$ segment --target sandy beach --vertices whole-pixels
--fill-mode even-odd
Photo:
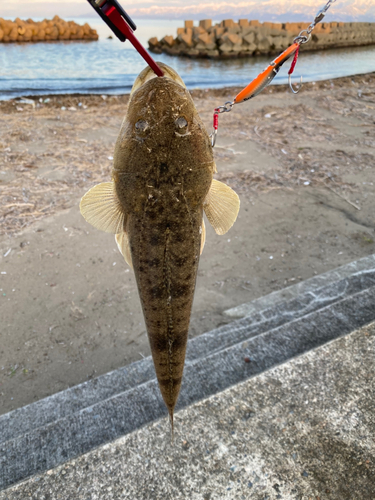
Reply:
[[[0,414],[4,413],[139,359],[150,353],[134,276],[119,253],[113,236],[96,230],[87,224],[80,215],[78,206],[81,196],[96,183],[109,180],[115,141],[127,108],[128,96],[82,96],[35,97],[32,102],[0,101],[0,286],[1,316],[0,377]],[[305,84],[298,95],[291,94],[285,86],[272,86],[257,97],[220,116],[218,137],[215,152],[219,178],[232,186],[241,197],[241,209],[237,222],[225,236],[217,236],[208,223],[205,249],[201,258],[190,331],[191,338],[232,320],[224,314],[225,310],[375,252],[375,77],[373,73],[328,81]],[[240,89],[193,90],[192,96],[207,128],[211,130],[213,109],[233,98]]]

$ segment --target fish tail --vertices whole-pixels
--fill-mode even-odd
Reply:
[[[169,413],[169,418],[171,434],[171,443],[173,446],[174,442],[174,409],[172,408],[170,408],[168,409]]]

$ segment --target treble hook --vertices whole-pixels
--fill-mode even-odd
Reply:
[[[288,80],[289,86],[291,90],[294,94],[297,94],[300,90],[302,86],[302,75],[301,75],[299,84],[296,87],[296,89],[293,88],[293,85],[291,79],[292,74],[289,74]]]

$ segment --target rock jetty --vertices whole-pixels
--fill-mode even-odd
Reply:
[[[277,23],[267,22],[261,23],[256,20],[239,19],[237,23],[231,19],[227,19],[218,24],[213,25],[211,20],[199,20],[199,26],[195,26],[191,20],[185,21],[185,28],[177,28],[177,37],[166,36],[159,41],[155,36],[148,41],[150,51],[157,53],[165,53],[178,56],[218,58],[230,58],[279,53],[287,48],[298,34],[309,26],[309,23]],[[332,22],[318,24],[314,29],[310,42],[303,45],[303,50],[314,50],[330,48],[359,46],[375,44],[375,23],[365,22]]]
[[[98,40],[98,33],[86,23],[82,26],[72,21],[65,21],[56,15],[52,20],[44,20],[37,23],[31,19],[23,20],[17,17],[14,21],[6,20],[0,17],[0,43],[21,42],[39,42],[65,40]]]

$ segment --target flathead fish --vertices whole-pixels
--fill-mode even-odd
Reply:
[[[127,263],[134,269],[159,386],[173,425],[173,413],[181,386],[190,318],[199,260],[205,241],[205,230],[203,211],[218,234],[223,234],[233,225],[239,210],[239,198],[231,188],[212,178],[216,169],[210,139],[184,83],[175,71],[162,63],[158,63],[164,72],[164,77],[156,77],[150,68],[144,69],[137,78],[132,89],[127,114],[123,122],[115,147],[112,180],[95,186],[82,197],[80,208],[83,217],[96,228],[116,235],[116,242]]]

